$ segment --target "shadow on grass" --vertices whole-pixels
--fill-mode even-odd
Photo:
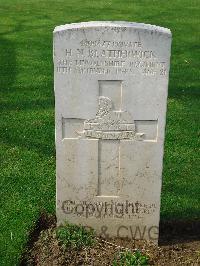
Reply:
[[[183,98],[187,98],[187,100],[193,99],[200,99],[200,91],[197,85],[191,85],[190,88],[185,88],[184,86],[180,86],[180,85],[176,87],[174,85],[170,87],[169,92],[168,98],[170,99],[172,98],[179,99]]]
[[[0,60],[1,64],[0,73],[0,89],[2,92],[3,93],[8,92],[11,88],[15,80],[16,74],[16,54],[15,43],[7,39],[0,35]]]
[[[181,243],[185,243],[200,240],[200,219],[195,219],[191,220],[187,219],[186,220],[172,219],[169,220],[165,219],[161,219],[160,224],[159,240],[159,244],[160,246],[165,245],[171,245]]]

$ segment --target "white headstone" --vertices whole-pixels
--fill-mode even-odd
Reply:
[[[114,237],[112,236],[157,240],[160,211],[160,195],[161,191],[163,151],[170,57],[171,37],[170,30],[152,25],[124,22],[88,22],[84,23],[70,24],[56,27],[54,31],[54,71],[56,123],[57,193],[57,216],[58,224],[69,222],[93,227],[101,236]]]

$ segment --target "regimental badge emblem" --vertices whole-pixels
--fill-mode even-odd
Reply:
[[[143,140],[144,133],[137,133],[135,124],[129,112],[125,111],[113,111],[112,99],[100,95],[99,100],[98,110],[95,118],[93,119],[85,120],[84,123],[83,131],[77,132],[80,137],[83,138],[104,139],[115,140],[130,139]]]

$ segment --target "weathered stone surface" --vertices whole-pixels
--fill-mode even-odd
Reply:
[[[56,122],[57,194],[57,214],[58,224],[68,221],[93,227],[103,236],[127,236],[131,238],[143,238],[157,241],[158,233],[162,171],[163,150],[169,67],[171,39],[170,30],[155,26],[135,23],[121,22],[87,22],[56,27],[54,31],[54,70]]]

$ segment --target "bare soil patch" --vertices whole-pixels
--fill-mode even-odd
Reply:
[[[43,214],[39,220],[37,226],[30,236],[30,240],[28,243],[26,252],[24,253],[21,261],[21,265],[34,265],[39,266],[62,265],[92,265],[96,266],[105,265],[111,265],[118,252],[128,249],[132,251],[139,249],[145,254],[149,256],[149,265],[200,265],[200,220],[190,221],[162,221],[160,227],[160,232],[159,247],[152,244],[149,244],[144,241],[137,241],[122,239],[111,239],[107,240],[100,238],[96,238],[96,243],[93,247],[89,247],[79,250],[62,247],[56,237],[55,233],[56,219],[52,216],[48,216]]]

